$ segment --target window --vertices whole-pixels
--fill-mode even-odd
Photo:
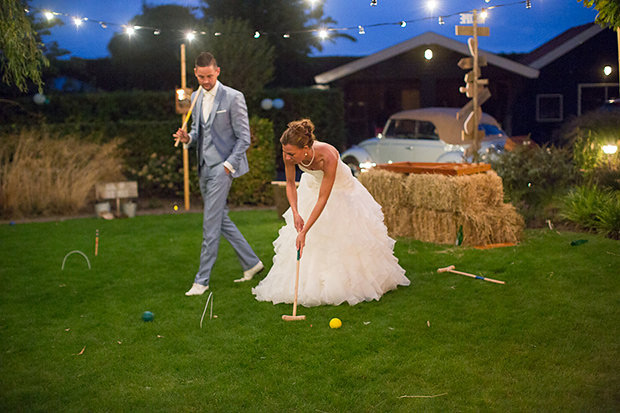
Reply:
[[[386,137],[398,139],[416,139],[435,140],[439,140],[436,129],[433,123],[427,121],[423,121],[403,119],[396,119],[398,120],[391,119],[386,132]]]
[[[536,120],[539,122],[558,122],[563,120],[563,95],[559,94],[539,94],[536,99]]]

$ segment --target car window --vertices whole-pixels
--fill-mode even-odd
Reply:
[[[436,130],[435,126],[432,122],[426,121],[418,121],[417,139],[440,140]]]
[[[435,126],[432,122],[403,119],[391,119],[389,123],[385,134],[387,138],[404,139],[424,139],[439,140]]]
[[[494,125],[488,124],[480,124],[478,128],[479,130],[483,130],[485,133],[485,135],[506,135],[505,132],[498,127]]]

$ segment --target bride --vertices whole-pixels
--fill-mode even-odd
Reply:
[[[352,174],[348,166],[341,161],[337,150],[329,144],[317,141],[314,135],[314,125],[308,118],[289,123],[281,138],[286,177],[286,191],[290,207],[284,214],[285,224],[274,243],[275,254],[272,267],[267,275],[252,291],[258,301],[270,301],[276,303],[293,303],[297,250],[300,256],[300,268],[298,304],[308,307],[325,304],[338,305],[346,301],[351,305],[364,301],[379,300],[384,293],[410,283],[393,252],[394,240],[388,236],[380,206]],[[296,190],[295,171],[296,165],[304,172]]]

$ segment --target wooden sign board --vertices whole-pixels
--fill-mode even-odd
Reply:
[[[125,182],[103,183],[96,185],[96,195],[98,199],[106,199],[129,198],[135,198],[138,196],[138,192],[137,181],[127,181]]]
[[[456,26],[455,27],[455,34],[458,35],[470,36],[474,36],[474,30],[473,26],[462,26],[458,25]],[[490,34],[490,30],[488,26],[478,26],[476,32],[478,37],[479,36],[489,36]]]

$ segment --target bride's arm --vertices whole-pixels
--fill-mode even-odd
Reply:
[[[302,253],[305,242],[305,236],[309,230],[316,221],[322,212],[330,196],[335,180],[339,157],[335,154],[330,151],[324,155],[323,160],[324,164],[322,169],[324,173],[319,192],[318,199],[311,213],[302,229],[299,233],[296,242],[297,249]]]
[[[294,223],[295,227],[298,232],[301,231],[304,225],[304,222],[298,212],[297,205],[297,192],[295,178],[295,166],[294,162],[288,162],[285,156],[284,158],[286,181],[286,193],[289,204],[293,215]]]

